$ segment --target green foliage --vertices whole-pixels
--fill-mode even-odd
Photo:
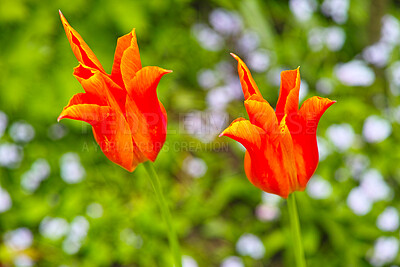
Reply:
[[[226,257],[237,256],[247,266],[293,266],[288,216],[284,199],[275,204],[262,200],[262,193],[247,180],[243,168],[244,150],[237,143],[217,136],[235,117],[246,116],[242,99],[234,97],[217,111],[209,105],[213,90],[220,86],[238,86],[235,60],[228,55],[233,51],[249,63],[250,56],[238,47],[239,39],[246,33],[254,32],[259,38],[258,50],[266,52],[269,58],[269,66],[258,73],[251,68],[253,76],[265,99],[275,106],[280,86],[274,82],[274,73],[283,69],[293,69],[300,65],[303,84],[308,83],[307,97],[318,95],[338,100],[321,119],[317,133],[329,154],[321,160],[316,174],[329,183],[332,193],[318,199],[310,192],[296,193],[308,266],[369,266],[374,253],[374,243],[381,237],[394,237],[398,244],[398,229],[385,231],[377,227],[377,217],[389,206],[399,209],[400,158],[399,141],[399,84],[390,74],[399,58],[399,42],[394,44],[386,63],[382,66],[366,63],[376,77],[368,86],[346,86],[337,75],[339,64],[365,58],[364,49],[379,40],[381,33],[373,30],[371,25],[381,24],[382,15],[389,14],[399,22],[399,1],[384,1],[380,11],[370,7],[378,1],[351,1],[346,20],[339,23],[322,12],[322,1],[315,1],[315,10],[308,20],[302,21],[294,15],[286,1],[194,1],[190,0],[118,1],[103,0],[97,1],[57,1],[1,0],[0,7],[0,108],[9,118],[5,134],[0,136],[0,158],[10,158],[10,154],[1,155],[1,145],[16,143],[23,159],[14,167],[0,166],[0,187],[11,196],[12,206],[0,214],[0,266],[12,266],[18,257],[27,256],[38,266],[171,266],[172,259],[163,222],[150,183],[142,165],[131,174],[107,160],[95,142],[89,126],[77,121],[63,121],[57,126],[57,117],[72,95],[83,90],[72,74],[72,69],[78,64],[71,50],[58,17],[58,9],[62,10],[71,25],[78,31],[98,57],[106,71],[110,72],[117,38],[135,27],[143,66],[155,65],[175,71],[162,78],[157,92],[167,111],[169,120],[167,141],[155,164],[179,235],[183,254],[194,258],[200,266],[219,266]],[[197,36],[195,24],[211,28],[209,14],[219,8],[232,12],[240,18],[243,27],[233,34],[219,34],[223,44],[220,49],[206,50]],[[370,211],[357,215],[349,206],[349,194],[362,183],[363,176],[374,168],[381,174],[390,191],[387,196],[374,202]],[[334,27],[342,28],[345,38],[343,46],[333,50],[326,44],[316,50],[310,43],[310,31],[319,27]],[[369,142],[364,133],[366,119],[375,114],[391,124],[391,135],[380,142]],[[45,159],[51,169],[47,177],[31,192],[22,186],[25,175],[39,159]],[[241,254],[236,246],[240,238],[248,233],[258,236],[264,245],[265,253],[260,259]],[[354,132],[354,139],[348,148],[340,150],[326,130],[338,124],[348,124]],[[33,236],[33,243],[21,249],[10,248],[10,231],[21,228],[29,229]],[[187,116],[199,116],[207,125],[220,114],[224,125],[203,127],[206,136],[191,134],[186,125],[192,123]],[[29,142],[16,141],[11,130],[13,123],[23,121],[33,126],[36,136]],[[62,179],[63,165],[68,159],[76,163],[84,178],[79,183],[69,183]],[[58,239],[45,234],[44,218],[61,218],[68,223],[64,231],[59,223],[54,231],[62,232]],[[201,88],[198,77],[206,69],[213,71],[219,81],[210,89]],[[87,228],[79,242],[70,241],[73,224],[79,229]],[[260,219],[262,208],[278,214],[269,220]],[[323,92],[320,78],[325,78],[332,90]],[[194,159],[201,159],[196,168],[187,163]],[[387,263],[400,265],[398,256]],[[206,166],[205,174],[195,169]]]

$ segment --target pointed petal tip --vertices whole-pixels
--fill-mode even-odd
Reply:
[[[232,53],[229,54],[238,61],[241,59],[236,55],[237,54]]]
[[[225,130],[224,132],[220,133],[218,137],[223,137],[224,135]]]

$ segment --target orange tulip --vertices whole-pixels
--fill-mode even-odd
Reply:
[[[238,56],[231,54],[238,62],[238,71],[245,100],[244,104],[250,120],[239,118],[233,121],[228,128],[223,131],[220,136],[227,136],[241,143],[246,149],[244,164],[246,174],[251,183],[265,192],[276,194],[286,199],[291,192],[304,190],[308,181],[316,170],[319,158],[316,136],[317,125],[325,110],[336,102],[325,98],[313,97],[305,101],[299,110],[299,102],[300,77],[299,68],[281,72],[281,83],[279,99],[275,111],[266,100],[264,100],[246,65]]]
[[[132,172],[139,163],[149,160],[154,162],[166,139],[167,115],[165,109],[157,97],[156,88],[162,76],[172,71],[152,66],[142,68],[137,41],[134,28],[130,33],[118,38],[111,75],[106,73],[95,55],[81,37],[69,24],[60,11],[60,17],[73,52],[80,64],[74,70],[74,75],[81,84],[85,92],[74,95],[59,116],[58,120],[66,118],[88,122],[92,126],[95,139],[108,159]]]

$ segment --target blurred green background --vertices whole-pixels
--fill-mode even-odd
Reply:
[[[235,52],[247,63],[264,97],[274,106],[278,97],[280,71],[301,66],[301,100],[316,95],[338,100],[321,119],[318,131],[320,164],[306,191],[296,194],[308,266],[396,266],[400,264],[399,248],[400,118],[400,0],[366,0],[214,1],[168,0],[136,1],[121,0],[73,1],[0,0],[0,266],[172,266],[165,229],[150,183],[141,165],[131,174],[107,160],[95,142],[89,126],[77,121],[56,122],[57,117],[72,95],[83,90],[71,73],[78,64],[71,50],[58,16],[58,8],[90,46],[106,70],[110,72],[117,38],[135,27],[143,66],[154,65],[175,71],[162,79],[157,90],[169,116],[167,141],[155,164],[172,211],[181,244],[184,267],[207,266],[237,267],[244,266],[293,266],[287,209],[284,200],[261,192],[247,181],[243,168],[244,150],[238,143],[217,136],[235,117],[246,116],[235,61],[228,52]]]

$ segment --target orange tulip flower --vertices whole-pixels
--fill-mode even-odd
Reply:
[[[156,88],[162,76],[172,71],[152,66],[142,68],[137,41],[134,28],[130,33],[118,38],[111,75],[106,73],[95,55],[81,37],[69,24],[60,11],[60,17],[73,52],[80,64],[74,70],[73,74],[81,84],[85,92],[74,95],[59,116],[58,120],[66,118],[87,122],[92,126],[95,139],[108,159],[132,172],[139,163],[149,160],[154,162],[166,139],[167,115],[165,109],[157,97]]]
[[[320,118],[328,107],[332,105],[335,101],[315,96],[305,101],[299,110],[299,102],[300,77],[299,68],[281,72],[281,83],[279,99],[275,111],[262,96],[246,65],[238,56],[231,54],[238,62],[238,71],[245,100],[244,104],[250,120],[239,118],[233,121],[228,128],[223,131],[220,136],[227,136],[241,143],[246,149],[244,164],[246,174],[251,183],[262,190],[286,198],[291,192],[304,190],[308,181],[316,170],[319,158],[316,136],[317,126]]]

